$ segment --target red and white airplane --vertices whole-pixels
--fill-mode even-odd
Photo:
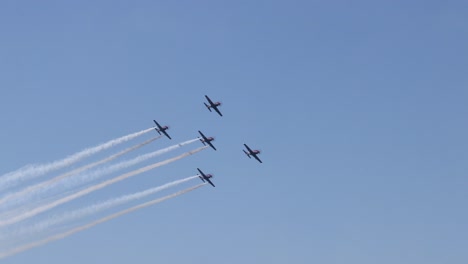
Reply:
[[[155,120],[153,120],[157,127],[155,127],[155,129],[161,136],[161,132],[162,133],[170,139],[171,139],[171,138],[166,131],[167,130],[170,128],[167,126],[162,126]]]
[[[199,133],[202,137],[203,138],[199,140],[205,145],[207,144],[215,150],[217,149],[212,145],[211,141],[215,140],[214,139],[213,137],[207,137],[200,131],[198,131]]]
[[[206,94],[205,96],[209,103],[209,105],[205,103],[204,104],[211,113],[211,108],[215,110],[220,116],[223,116],[218,108],[221,104],[221,102],[213,102]]]
[[[213,176],[212,174],[205,174],[198,168],[196,169],[199,171],[200,175],[198,175],[200,179],[204,182],[206,181],[207,182],[213,186],[214,187],[216,186],[211,182],[210,178],[214,177]]]
[[[251,157],[252,156],[261,163],[262,163],[262,162],[257,155],[260,154],[261,151],[259,150],[253,150],[249,148],[245,143],[244,146],[248,149],[246,150],[248,151],[244,150],[243,151],[250,159]]]

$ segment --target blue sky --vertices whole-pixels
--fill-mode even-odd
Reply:
[[[99,200],[137,191],[196,174],[196,167],[215,174],[216,189],[207,186],[188,194],[114,220],[70,237],[5,259],[2,263],[165,263],[425,263],[467,263],[468,227],[467,201],[468,117],[468,5],[465,1],[277,1],[30,1],[3,1],[0,5],[0,123],[0,173],[4,174],[27,164],[52,161],[93,145],[149,127],[154,119],[171,126],[172,141],[161,139],[138,151],[144,153],[196,137],[198,129],[216,137],[217,152],[207,150],[173,164],[159,168],[63,206],[61,210],[77,208]],[[243,142],[262,150],[263,165],[250,160],[241,153]],[[202,106],[205,93],[222,102],[222,119]],[[197,147],[198,143],[166,157]]]

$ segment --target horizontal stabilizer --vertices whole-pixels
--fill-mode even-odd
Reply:
[[[211,113],[211,109],[210,106],[208,106],[205,102],[204,104]]]

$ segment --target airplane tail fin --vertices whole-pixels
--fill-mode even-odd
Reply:
[[[161,135],[161,133],[159,129],[155,128],[155,130],[159,133],[157,134]]]
[[[210,112],[212,111],[210,107],[211,106],[208,106],[205,102],[204,104]]]
[[[244,150],[243,151],[250,159],[251,157],[249,153],[248,153]]]
[[[205,181],[202,176],[199,176],[200,180],[201,179],[204,183]]]

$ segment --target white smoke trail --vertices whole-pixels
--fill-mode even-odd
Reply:
[[[192,139],[184,142],[167,147],[163,149],[158,150],[138,156],[132,159],[120,162],[116,164],[96,170],[78,177],[71,178],[66,181],[62,182],[61,184],[67,187],[74,186],[78,184],[85,183],[96,179],[102,176],[133,166],[152,158],[169,152],[184,146],[192,143],[198,141],[198,139]]]
[[[142,147],[162,137],[163,136],[158,136],[141,143],[134,146],[126,149],[116,154],[110,156],[99,161],[89,164],[83,166],[55,177],[51,179],[28,187],[16,192],[8,194],[0,199],[0,205],[12,199],[25,195],[31,196],[38,192],[38,190],[50,185],[63,179],[79,173],[87,170],[97,166],[111,161],[132,151]],[[21,202],[21,200],[16,200],[14,204]],[[25,199],[25,197],[22,198]]]
[[[97,225],[140,209],[156,204],[192,191],[205,185],[207,183],[203,183],[192,187],[188,188],[184,190],[144,203],[121,211],[108,216],[102,218],[88,224],[80,226],[59,234],[53,235],[44,239],[20,246],[4,252],[0,253],[0,259],[17,254],[24,251],[43,245],[56,240],[62,239],[81,231],[88,229]]]
[[[0,191],[15,185],[19,182],[33,178],[47,173],[70,165],[81,160],[82,159],[106,149],[125,142],[149,132],[154,128],[149,128],[144,130],[134,133],[115,139],[111,140],[107,142],[94,147],[88,148],[79,152],[69,156],[63,159],[44,164],[34,165],[29,165],[22,168],[16,171],[5,174],[0,177]]]
[[[67,195],[69,195],[75,192],[75,190],[71,190],[66,192],[59,194],[52,195],[48,197],[36,201],[36,200],[32,201],[26,205],[21,207],[20,206],[16,207],[9,211],[3,212],[0,215],[0,219],[6,219],[12,217],[16,215],[21,214],[30,210],[33,208],[40,206],[46,203],[50,203],[51,202]],[[0,229],[0,240],[2,237],[2,229]]]
[[[77,210],[65,213],[48,219],[39,223],[34,224],[26,226],[20,229],[13,232],[12,236],[16,237],[32,233],[40,232],[45,230],[52,226],[77,219],[94,214],[113,207],[132,201],[137,200],[164,190],[169,188],[189,181],[199,177],[198,175],[174,181],[157,187],[156,187],[135,193],[126,195],[108,200],[103,202],[97,203]]]
[[[31,217],[38,214],[51,209],[57,206],[75,199],[90,193],[108,186],[112,184],[134,176],[152,169],[171,163],[201,151],[207,148],[207,146],[204,146],[169,159],[149,165],[145,167],[126,173],[98,184],[94,185],[70,195],[57,200],[50,203],[32,209],[26,212],[8,219],[0,221],[0,226],[3,226],[16,223],[23,220]]]
[[[26,201],[40,193],[46,192],[50,190],[59,191],[64,188],[68,188],[84,183],[94,180],[100,177],[137,164],[149,159],[176,149],[188,144],[198,141],[198,139],[192,139],[166,148],[145,154],[137,157],[130,160],[120,162],[116,164],[82,175],[77,175],[76,177],[63,179],[62,181],[57,182],[53,181],[52,184],[45,184],[33,190],[29,190],[24,196],[18,197],[14,200],[7,204],[7,206],[11,206],[11,204],[17,204]],[[0,202],[1,205],[1,199]]]

